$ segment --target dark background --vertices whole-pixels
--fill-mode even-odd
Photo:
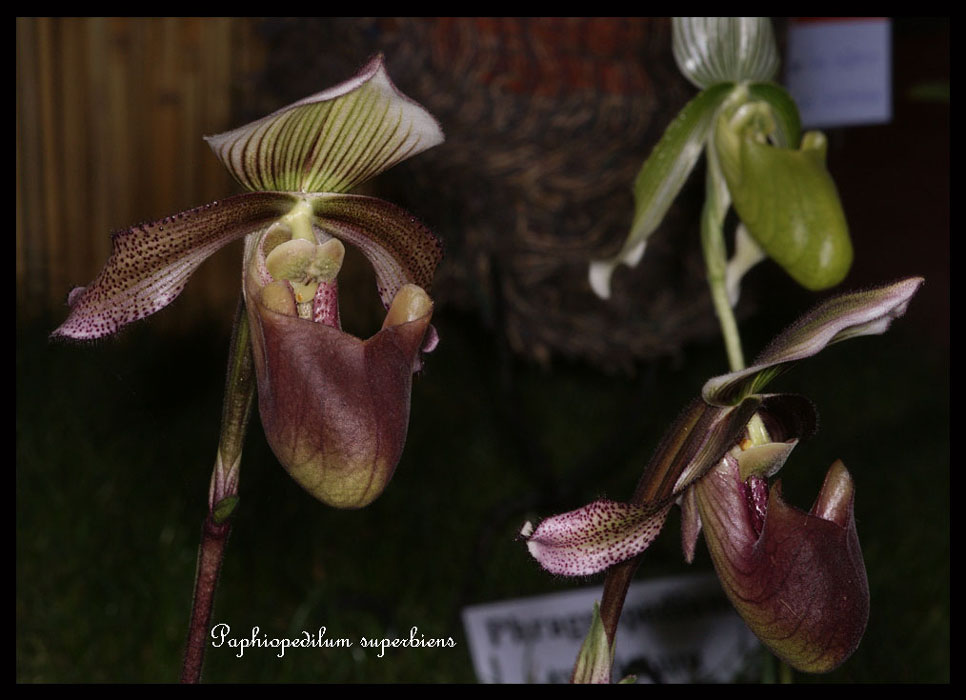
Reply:
[[[383,496],[363,512],[334,511],[309,498],[279,467],[253,419],[242,465],[239,508],[227,552],[214,619],[280,636],[326,625],[333,636],[405,636],[413,624],[429,636],[455,637],[456,649],[388,652],[386,656],[290,651],[283,662],[258,649],[239,660],[227,649],[209,651],[205,678],[212,681],[474,682],[458,611],[468,604],[557,591],[600,581],[555,579],[541,571],[515,537],[522,522],[576,507],[596,497],[626,498],[662,432],[707,378],[727,369],[710,310],[696,285],[677,290],[705,317],[690,335],[659,327],[665,341],[648,345],[612,330],[644,323],[645,312],[571,330],[597,334],[599,343],[563,343],[562,320],[528,338],[513,330],[539,323],[515,306],[511,291],[530,279],[512,265],[518,246],[461,240],[457,199],[415,194],[397,183],[409,177],[425,192],[438,159],[421,169],[416,159],[383,185],[388,197],[415,210],[448,244],[435,323],[443,341],[415,383],[409,440],[395,477]],[[38,296],[88,281],[33,266],[36,237],[46,237],[48,250],[67,245],[76,230],[41,227],[61,202],[22,196],[45,159],[35,159],[18,131],[18,239],[16,477],[17,679],[24,682],[173,681],[179,674],[199,534],[217,436],[233,292],[219,280],[190,284],[182,301],[115,338],[84,345],[47,342],[47,335],[65,317],[62,303],[37,303]],[[783,377],[774,390],[801,392],[813,400],[821,415],[820,433],[797,449],[781,473],[787,500],[809,507],[832,460],[841,457],[857,481],[856,515],[871,587],[869,629],[857,653],[833,674],[795,681],[949,681],[949,30],[947,20],[894,21],[894,120],[886,125],[830,130],[829,167],[840,189],[855,244],[856,262],[842,288],[856,288],[921,274],[927,283],[888,335],[837,345]],[[739,312],[746,354],[752,356],[776,333],[823,296],[801,291],[775,266],[765,262],[749,274]],[[639,280],[660,275],[674,248],[699,249],[696,218],[686,208],[655,234],[656,257],[617,275],[614,292],[632,300]],[[702,544],[691,568],[682,562],[674,515],[637,575],[648,577],[712,568]],[[591,298],[575,261],[590,257],[584,240],[535,293],[572,285],[560,299],[577,298],[587,319],[607,306]],[[22,77],[31,36],[68,37],[71,27],[18,19],[18,116],[33,84]],[[303,47],[305,29],[284,21],[245,28],[271,57],[279,41]],[[207,201],[199,192],[178,194],[109,225],[122,226]],[[245,122],[259,80],[237,83],[228,123],[200,126],[206,134]],[[503,263],[504,276],[481,292],[476,276],[459,273],[483,259]],[[213,284],[221,305],[208,315],[187,297]],[[618,145],[637,168],[653,142]],[[426,102],[419,81],[404,72],[397,80],[415,100]],[[318,90],[349,74],[362,62],[346,50],[347,70],[308,89]],[[494,197],[492,210],[540,205],[523,196],[511,203]],[[391,31],[354,40],[370,53]],[[230,249],[217,264],[237,271],[238,249]],[[682,79],[672,92],[684,100],[693,92]],[[55,95],[71,89],[62,79],[47,86]],[[279,70],[267,58],[251,75]],[[653,121],[681,106],[661,103]],[[88,175],[104,165],[87,153]],[[312,62],[333,45],[320,42]],[[945,100],[929,88],[946,85]],[[104,259],[89,253],[95,272]],[[74,224],[87,235],[89,220]],[[360,327],[374,321],[362,311]]]

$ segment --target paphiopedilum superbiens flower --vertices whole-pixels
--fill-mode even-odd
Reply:
[[[883,333],[894,319],[902,315],[923,279],[911,278],[884,287],[839,296],[822,303],[773,340],[750,368],[711,379],[664,437],[644,471],[631,503],[600,500],[574,511],[546,519],[534,530],[528,522],[523,531],[530,552],[546,570],[559,575],[582,576],[596,573],[642,554],[659,533],[673,504],[681,505],[683,550],[689,562],[702,529],[723,588],[747,624],[774,653],[802,671],[821,672],[835,668],[855,650],[865,630],[869,609],[868,585],[853,514],[854,483],[841,462],[834,463],[811,510],[806,513],[784,503],[779,481],[768,487],[767,480],[781,468],[797,441],[813,433],[817,419],[811,403],[798,395],[760,395],[761,388],[795,362],[815,354],[832,343],[858,336]]]
[[[430,323],[434,304],[428,294],[443,249],[434,235],[411,214],[383,200],[345,193],[402,160],[443,142],[442,130],[430,113],[395,89],[378,55],[350,80],[288,106],[246,126],[207,139],[216,154],[248,192],[114,234],[112,255],[103,271],[88,287],[75,289],[70,296],[70,315],[53,335],[81,339],[101,338],[164,307],[181,292],[188,278],[204,259],[232,240],[245,237],[242,286],[250,324],[260,414],[268,441],[280,462],[305,490],[329,505],[347,508],[364,507],[382,493],[400,458],[408,428],[412,375],[420,366],[420,352],[432,350],[438,338]],[[357,247],[373,266],[380,298],[388,311],[381,331],[364,341],[340,330],[337,278],[344,254],[343,241]]]
[[[766,256],[771,258],[802,286],[816,291],[838,284],[846,276],[852,262],[852,248],[846,221],[834,183],[825,166],[826,138],[819,131],[801,135],[799,114],[794,101],[783,88],[771,82],[778,69],[779,59],[770,22],[767,18],[673,18],[672,23],[672,48],[677,65],[688,80],[701,90],[671,123],[641,169],[634,184],[635,211],[631,229],[620,252],[611,258],[590,263],[589,282],[599,297],[609,298],[612,274],[619,264],[635,267],[642,258],[649,238],[656,230],[702,154],[707,153],[706,199],[701,224],[708,275],[713,288],[720,282],[732,307],[737,303],[740,280],[747,270]],[[739,217],[733,258],[728,262],[721,229],[731,205]]]

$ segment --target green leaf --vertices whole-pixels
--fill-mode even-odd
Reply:
[[[688,80],[701,89],[724,82],[766,81],[772,79],[778,71],[779,58],[770,20],[760,17],[693,17],[689,18],[672,18],[672,50],[678,67]]]
[[[613,646],[608,641],[599,610],[599,604],[595,601],[590,629],[583,643],[577,658],[571,681],[575,684],[609,684],[611,680],[611,672],[613,660]]]
[[[732,90],[731,85],[718,85],[700,93],[688,103],[669,126],[642,167],[634,183],[635,213],[630,233],[618,255],[611,259],[594,261],[590,265],[589,277],[591,286],[597,295],[605,299],[610,297],[610,280],[614,270],[620,264],[636,266],[644,252],[648,237],[657,229],[693,169],[703,150],[717,111]]]
[[[378,54],[357,75],[344,83],[301,100],[247,125],[205,139],[242,187],[254,191],[345,192],[403,160],[442,142],[443,134],[438,122],[422,107],[398,91],[386,72],[382,57]]]

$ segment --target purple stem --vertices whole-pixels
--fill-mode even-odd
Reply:
[[[213,602],[226,544],[231,527],[229,519],[237,505],[238,473],[242,450],[255,392],[255,382],[248,321],[243,299],[239,299],[230,348],[218,451],[209,491],[209,512],[203,524],[196,575],[196,579],[189,631],[181,678],[181,683],[196,683],[200,681]]]
[[[200,682],[208,631],[210,623],[215,589],[222,564],[224,551],[231,528],[230,522],[216,524],[213,517],[210,513],[203,523],[201,542],[199,549],[194,596],[187,644],[181,678],[181,683],[196,683]]]

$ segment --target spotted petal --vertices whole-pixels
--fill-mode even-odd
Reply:
[[[378,55],[369,61],[356,76],[337,86],[298,101],[248,125],[205,139],[242,187],[255,191],[345,192],[396,164],[443,141],[443,133],[437,121],[418,104],[399,92],[385,70],[382,56]]]
[[[673,501],[669,500],[641,506],[606,500],[598,500],[576,510],[545,519],[527,538],[527,546],[532,556],[547,570],[555,574],[567,576],[581,576],[594,574],[644,551],[660,532]],[[528,535],[529,528],[525,527],[523,535]]]
[[[529,551],[545,569],[556,574],[571,576],[591,575],[644,552],[660,531],[671,506],[685,489],[711,469],[734,444],[760,403],[757,398],[749,398],[737,407],[725,409],[709,406],[699,399],[692,402],[665,436],[644,472],[631,503],[598,500],[582,508],[546,519],[534,530],[524,528]]]
[[[821,303],[773,340],[749,368],[710,379],[703,388],[703,398],[711,404],[728,405],[737,402],[742,397],[759,392],[768,382],[797,361],[816,354],[829,345],[857,336],[883,334],[894,320],[904,315],[910,301],[924,281],[921,277],[913,277],[885,286],[838,296]]]
[[[291,195],[276,193],[249,193],[232,197],[138,226],[114,235],[112,253],[105,267],[88,287],[75,289],[70,296],[71,311],[67,319],[52,335],[81,339],[94,339],[114,333],[127,324],[151,315],[173,301],[183,289],[189,277],[206,258],[228,243],[263,228],[290,209],[297,200]]]
[[[377,286],[383,304],[388,310],[396,293],[404,284],[412,283],[429,292],[436,267],[443,257],[442,245],[437,237],[412,214],[386,201],[366,196],[321,193],[302,195],[312,206],[315,225],[327,233],[358,248],[368,259],[376,272]]]

